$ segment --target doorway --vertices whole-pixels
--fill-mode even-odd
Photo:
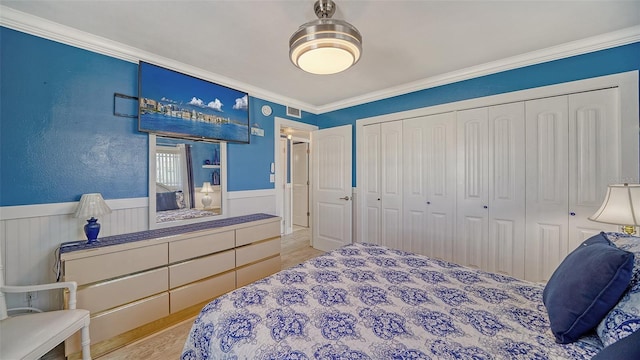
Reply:
[[[311,164],[308,150],[311,146],[311,132],[319,128],[316,126],[276,117],[275,122],[275,174],[276,202],[276,214],[282,217],[281,234],[291,234],[295,228],[312,228],[309,208],[311,201],[309,181]]]
[[[309,190],[310,181],[309,180],[309,142],[295,140],[291,146],[291,173],[292,195],[292,223],[294,227],[299,227],[308,228],[310,215],[309,206],[310,195]]]

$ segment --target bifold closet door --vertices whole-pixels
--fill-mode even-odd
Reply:
[[[363,137],[364,147],[362,157],[356,160],[364,162],[364,178],[357,180],[363,184],[362,188],[364,201],[364,210],[361,217],[362,221],[362,241],[381,245],[380,224],[382,204],[381,199],[381,158],[381,141],[380,124],[367,125],[363,127]]]
[[[535,100],[526,102],[527,146],[527,191],[527,252],[525,278],[532,281],[546,282],[564,257],[588,237],[602,230],[616,230],[615,226],[588,221],[588,217],[594,213],[602,203],[608,184],[620,182],[620,120],[617,108],[617,88],[594,91]],[[637,164],[628,164],[635,167],[637,173]]]
[[[488,235],[488,188],[488,107],[457,111],[457,192],[456,227],[455,262],[465,265],[481,269],[483,268],[483,261],[486,257],[486,247]]]
[[[525,171],[524,166],[525,156],[524,103],[513,103],[502,105],[466,110],[457,112],[457,186],[456,261],[462,264],[494,272],[520,277],[524,276],[525,232]]]
[[[396,249],[403,249],[402,212],[402,158],[403,154],[402,149],[402,121],[394,121],[380,124],[381,128],[381,195],[381,218],[379,222],[381,229],[381,244]]]
[[[489,182],[488,232],[485,269],[489,271],[506,274],[520,278],[524,278],[525,266],[525,229],[526,225],[525,216],[526,207],[525,202],[525,111],[523,102],[489,107]]]
[[[568,101],[566,96],[548,98],[526,101],[526,111],[527,153],[526,166],[527,184],[526,188],[527,234],[527,252],[526,279],[534,281],[546,281],[553,271],[568,252],[569,166],[568,145],[569,136],[568,115]]]
[[[568,97],[569,117],[569,161],[570,165],[569,180],[569,251],[575,248],[585,240],[601,231],[618,231],[618,226],[589,221],[588,217],[594,214],[599,209],[606,194],[607,184],[621,183],[620,128],[621,124],[617,109],[618,99],[618,89],[605,89],[601,90],[573,94]],[[634,173],[637,174],[637,165]]]
[[[456,167],[451,165],[456,162],[455,112],[440,114],[405,120],[403,124],[403,180],[403,208],[404,249],[410,251],[453,262],[453,245],[455,237],[455,185]]]
[[[362,181],[364,192],[365,209],[362,217],[363,241],[379,244],[398,249],[402,249],[402,121],[395,121],[386,123],[369,125],[363,127],[364,145],[364,158],[357,160],[365,163],[365,177]]]

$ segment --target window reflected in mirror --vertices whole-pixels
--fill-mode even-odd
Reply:
[[[150,136],[150,187],[149,191],[150,219],[151,228],[156,228],[152,225],[167,225],[171,226],[186,223],[211,220],[213,216],[222,215],[223,191],[223,173],[222,164],[224,144],[208,142],[200,142],[156,136]]]

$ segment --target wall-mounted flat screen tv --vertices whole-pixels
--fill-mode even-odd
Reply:
[[[233,89],[162,67],[141,61],[139,65],[139,106],[138,127],[139,131],[186,139],[206,141],[222,141],[244,143],[249,143],[249,102],[247,93]]]

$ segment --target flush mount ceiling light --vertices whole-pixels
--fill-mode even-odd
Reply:
[[[362,51],[362,36],[354,26],[345,21],[331,18],[335,12],[336,6],[332,0],[317,0],[314,6],[314,10],[319,19],[304,24],[292,35],[289,42],[290,48],[290,58],[294,65],[307,72],[315,74],[334,74],[345,70],[358,62]]]

